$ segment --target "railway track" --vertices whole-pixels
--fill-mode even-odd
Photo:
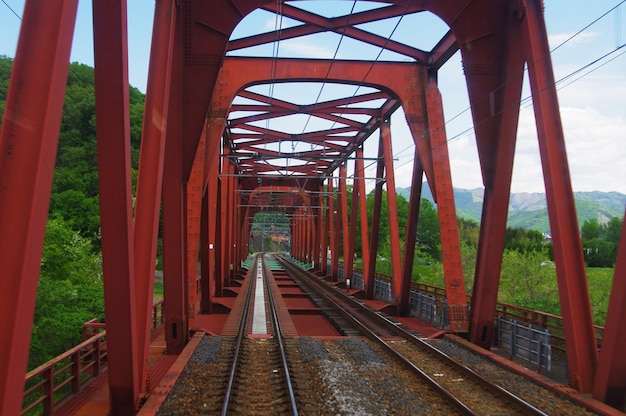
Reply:
[[[336,324],[342,333],[353,333],[355,328],[367,337],[378,344],[408,369],[431,386],[462,414],[472,415],[501,414],[547,415],[544,412],[510,392],[486,379],[469,368],[436,349],[416,335],[379,313],[369,308],[362,303],[316,277],[311,275],[283,258],[278,258],[283,267],[317,302],[322,309],[336,311],[341,314],[341,322]],[[347,328],[345,322],[349,322],[353,329]]]
[[[250,324],[250,306],[252,302],[254,285],[250,283],[246,297],[245,305],[239,327],[237,336],[234,342],[234,350],[231,369],[224,394],[224,400],[221,415],[236,414],[289,414],[298,415],[296,403],[279,322],[277,316],[275,304],[270,290],[267,275],[268,270],[263,264],[261,256],[257,256],[255,263],[253,275],[255,282],[264,279],[265,283],[265,294],[268,299],[267,306],[272,324],[271,337],[262,339],[254,339],[247,336]]]

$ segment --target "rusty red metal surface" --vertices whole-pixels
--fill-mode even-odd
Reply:
[[[128,160],[128,94],[125,2],[97,1],[94,5],[98,139],[101,152],[102,237],[105,267],[107,322],[109,326],[111,410],[118,414],[134,408],[145,373],[149,300],[161,195],[163,216],[165,332],[168,354],[179,354],[187,343],[189,321],[197,310],[210,311],[213,297],[223,295],[247,254],[251,217],[262,209],[280,210],[291,217],[292,256],[305,262],[322,260],[321,273],[337,279],[339,256],[344,256],[351,268],[358,208],[361,212],[365,295],[372,299],[383,183],[387,184],[393,271],[393,295],[402,314],[407,312],[411,257],[400,258],[389,117],[402,106],[416,147],[413,187],[424,174],[438,205],[447,300],[452,312],[452,330],[468,331],[471,342],[488,348],[494,321],[519,108],[523,67],[528,66],[543,167],[572,386],[608,401],[624,388],[617,380],[623,373],[623,365],[609,366],[625,341],[618,324],[625,313],[619,306],[624,285],[618,277],[626,254],[621,249],[606,335],[610,348],[598,362],[579,234],[550,59],[541,1],[495,2],[489,0],[411,1],[400,0],[356,13],[327,17],[293,4],[248,1],[158,0],[156,10],[135,216],[130,210],[130,166]],[[77,1],[28,1],[0,135],[0,261],[1,331],[12,341],[0,345],[0,412],[17,413],[15,379],[21,379],[25,371],[45,222]],[[441,95],[437,87],[437,71],[458,50],[462,55],[485,190],[485,197],[471,312],[468,316]],[[411,62],[237,57],[243,49],[328,31],[399,54]],[[360,25],[428,11],[450,26],[430,50],[423,50],[364,30]],[[364,92],[301,104],[260,92],[255,86],[290,82],[364,86]],[[351,212],[347,202],[347,161],[355,157],[355,177],[363,176],[362,151],[368,138],[378,132],[379,142],[372,226],[366,227],[364,180],[356,179]],[[256,7],[295,21],[297,25],[231,39],[234,28]],[[332,127],[295,132],[270,126],[269,121],[296,114],[321,119]],[[416,231],[419,191],[413,190],[408,236]],[[202,276],[199,293],[196,279],[198,257]],[[331,249],[331,269],[326,271],[326,252]]]
[[[0,262],[0,330],[3,340],[0,345],[0,414],[19,414],[26,370],[34,313],[41,255],[60,125],[71,44],[77,8],[77,0],[57,0],[41,4],[26,2],[19,40],[6,100],[0,137]]]
[[[130,128],[126,2],[122,1],[114,7],[102,0],[93,1],[94,25],[94,44],[96,111],[96,130],[98,149],[99,190],[105,310],[106,319],[109,324],[108,332],[109,388],[112,414],[134,413],[139,404],[141,381],[139,358],[139,348],[143,349],[143,339],[139,337],[136,314],[137,295],[136,289],[132,204],[130,141]]]

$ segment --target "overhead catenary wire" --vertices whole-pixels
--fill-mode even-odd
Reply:
[[[616,56],[574,79],[570,82],[564,84],[559,87],[558,86],[573,77],[621,50],[626,44],[620,44],[619,42],[615,48],[608,52],[569,73],[558,80],[554,84],[559,90],[568,86],[618,58],[622,56],[625,52],[620,53]],[[578,37],[584,32],[614,11],[617,13],[620,6],[626,2],[626,0],[621,0],[618,4],[612,7],[607,11],[599,16],[555,47],[545,56],[539,59],[544,59],[551,54]],[[447,139],[447,143],[452,142],[466,135],[475,129],[476,125],[472,125],[464,130]],[[450,118],[444,123],[444,127],[448,125],[457,118],[471,109],[469,106],[454,116]],[[531,96],[527,96],[520,100],[521,108],[526,108],[532,104]],[[406,151],[415,147],[414,143],[412,143],[394,154],[394,158],[400,158],[400,155]],[[414,161],[411,157],[406,162],[395,167],[397,169]],[[506,83],[495,88],[494,91],[504,87]],[[478,100],[489,99],[489,94]],[[372,167],[373,163],[370,163],[365,169]],[[616,26],[616,33],[620,28]],[[483,123],[479,121],[478,125]],[[502,112],[508,108],[501,110]]]

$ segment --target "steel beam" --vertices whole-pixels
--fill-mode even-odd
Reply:
[[[328,275],[328,259],[329,237],[330,221],[329,206],[328,201],[333,196],[325,192],[323,181],[320,184],[320,205],[323,205],[320,215],[320,226],[319,226],[321,258],[320,259],[320,271],[322,276]]]
[[[226,200],[223,196],[226,178],[221,178],[217,180],[216,211],[219,210],[216,214],[215,231],[215,240],[216,242],[214,251],[215,255],[215,296],[219,297],[223,296],[224,285],[222,276],[223,272],[223,265],[225,261],[224,257],[225,247],[225,242],[224,238],[225,226],[224,220],[226,209]]]
[[[466,73],[483,179],[485,186],[474,282],[472,291],[469,341],[488,349],[492,346],[497,300],[509,205],[510,191],[525,60],[522,47],[519,20],[511,10],[504,23],[506,28],[503,52],[496,54],[489,60],[490,76],[485,76],[484,70],[477,69],[485,66],[486,59],[469,48],[463,50],[465,56],[471,69]]]
[[[593,397],[623,411],[626,411],[626,353],[626,329],[623,324],[626,320],[626,222],[623,222],[617,258],[609,302],[605,327],[603,332],[602,343],[593,392]]]
[[[526,56],[539,142],[539,147],[545,181],[546,195],[556,269],[566,345],[570,385],[583,393],[589,393],[592,389],[598,357],[581,242],[565,147],[565,141],[559,111],[556,89],[543,13],[543,6],[541,0],[529,0],[524,2],[526,7],[523,22],[523,29]]]
[[[204,131],[198,145],[198,147],[192,169],[186,189],[187,208],[186,213],[187,256],[186,273],[188,298],[187,301],[187,310],[188,316],[191,320],[199,310],[198,287],[198,259],[200,248],[200,234],[202,202],[204,183],[206,135]]]
[[[367,270],[368,268],[369,257],[368,228],[367,207],[365,181],[365,173],[363,157],[363,146],[360,146],[356,152],[356,158],[355,162],[356,166],[355,184],[355,188],[358,189],[359,197],[359,207],[361,230],[361,238],[363,270]]]
[[[375,286],[375,272],[380,224],[380,218],[382,203],[382,199],[383,181],[377,181],[374,190],[374,203],[372,217],[372,223],[369,244],[369,255],[368,266],[365,270],[364,281],[364,286],[366,294],[366,299],[373,299]],[[378,151],[379,160],[377,164],[377,171],[376,176],[382,178],[385,170],[383,137],[381,133],[379,140]]]
[[[176,8],[173,0],[158,0],[155,4],[155,9],[150,60],[143,121],[135,206],[134,231],[134,244],[136,291],[136,313],[137,325],[139,373],[142,379],[142,390],[145,390],[147,362],[151,328],[156,255],[160,212],[166,132],[171,79],[171,67],[175,30]]]
[[[114,415],[130,414],[137,409],[141,384],[139,359],[140,339],[137,334],[134,249],[132,207],[131,163],[130,158],[130,124],[126,1],[112,2],[102,0],[94,0],[93,4],[96,111],[96,126],[98,157],[99,191],[104,285],[105,314],[107,325],[108,374],[109,386],[110,413]]]
[[[340,216],[336,213],[337,205],[334,195],[334,179],[330,178],[328,182],[328,187],[329,197],[328,195],[329,211],[330,242],[331,252],[331,279],[336,282],[338,273],[339,242]]]
[[[380,126],[381,142],[383,146],[383,151],[385,170],[385,175],[387,194],[389,236],[390,240],[392,267],[392,280],[393,294],[396,305],[399,306],[402,295],[402,269],[400,249],[400,241],[398,220],[396,196],[395,176],[394,172],[392,143],[389,119],[380,120]]]
[[[405,242],[402,276],[401,296],[398,309],[401,316],[409,316],[410,312],[410,294],[416,241],[419,215],[420,211],[423,171],[419,159],[417,147],[415,149],[410,192],[409,209]]]
[[[212,250],[210,247],[210,229],[209,220],[210,216],[209,211],[209,191],[205,188],[202,200],[201,220],[200,231],[200,253],[201,271],[200,294],[200,306],[199,313],[203,314],[207,314],[211,312],[212,291],[213,285],[211,279],[210,269],[211,265],[210,257],[212,256]]]
[[[339,175],[339,213],[341,220],[342,239],[344,263],[344,278],[345,276],[346,266],[348,261],[353,261],[347,257],[349,257],[348,248],[349,250],[349,231],[348,214],[347,191],[346,177],[347,173],[347,167],[345,162],[340,166]]]
[[[4,340],[0,343],[0,414],[12,415],[20,414],[33,322],[43,243],[67,77],[71,44],[76,16],[77,0],[54,0],[43,2],[27,0],[25,6],[17,50],[13,65],[0,134],[0,277],[0,331]]]
[[[461,332],[468,331],[468,321],[466,297],[457,221],[445,128],[441,95],[438,90],[435,76],[431,73],[426,88],[426,107],[431,143],[431,159],[436,181],[437,209],[439,221],[445,284],[451,330]]]
[[[166,350],[168,354],[179,354],[185,345],[188,337],[187,331],[188,321],[186,311],[186,273],[185,262],[186,258],[185,219],[185,184],[183,180],[182,143],[182,122],[183,102],[181,84],[181,69],[179,65],[173,65],[166,132],[167,138],[165,148],[162,200],[163,232],[164,310]],[[183,52],[178,41],[174,44],[173,62],[180,62]],[[176,29],[176,38],[180,39],[182,29],[178,18]]]
[[[352,190],[352,197],[350,215],[349,232],[347,244],[347,256],[344,260],[344,270],[346,279],[352,279],[351,282],[353,282],[354,258],[356,238],[356,230],[358,209],[359,193],[359,189],[355,181]],[[354,178],[358,176],[356,163],[355,165]]]

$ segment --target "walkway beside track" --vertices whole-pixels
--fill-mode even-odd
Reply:
[[[307,336],[323,339],[342,338],[334,326],[322,315],[321,311],[292,279],[287,273],[279,269],[272,269],[272,278],[269,286],[275,301],[284,336],[289,337]],[[257,270],[253,268],[236,277],[235,282],[241,286],[231,286],[225,290],[226,296],[213,299],[212,314],[197,314],[190,319],[190,328],[192,332],[197,331],[213,335],[234,336],[244,304],[245,296],[241,296],[255,279]],[[108,378],[106,372],[90,383],[79,393],[72,397],[55,411],[54,415],[107,416],[109,411],[109,401]],[[162,327],[154,333],[150,348],[149,367],[149,392],[154,391],[177,359],[179,355],[165,355],[165,343]],[[415,318],[393,318],[426,337],[438,336],[441,331]],[[371,307],[382,311],[390,306],[386,303],[376,300],[362,300]],[[265,337],[270,335],[258,334],[254,337]],[[180,372],[185,367],[183,363]]]
[[[85,388],[77,394],[71,397],[57,409],[55,410],[54,415],[67,416],[71,415],[82,416],[108,416],[110,407],[109,401],[108,372],[104,373],[85,386]],[[158,385],[178,356],[176,355],[165,355],[165,343],[163,326],[154,332],[150,346],[148,361],[148,391],[152,392]]]

